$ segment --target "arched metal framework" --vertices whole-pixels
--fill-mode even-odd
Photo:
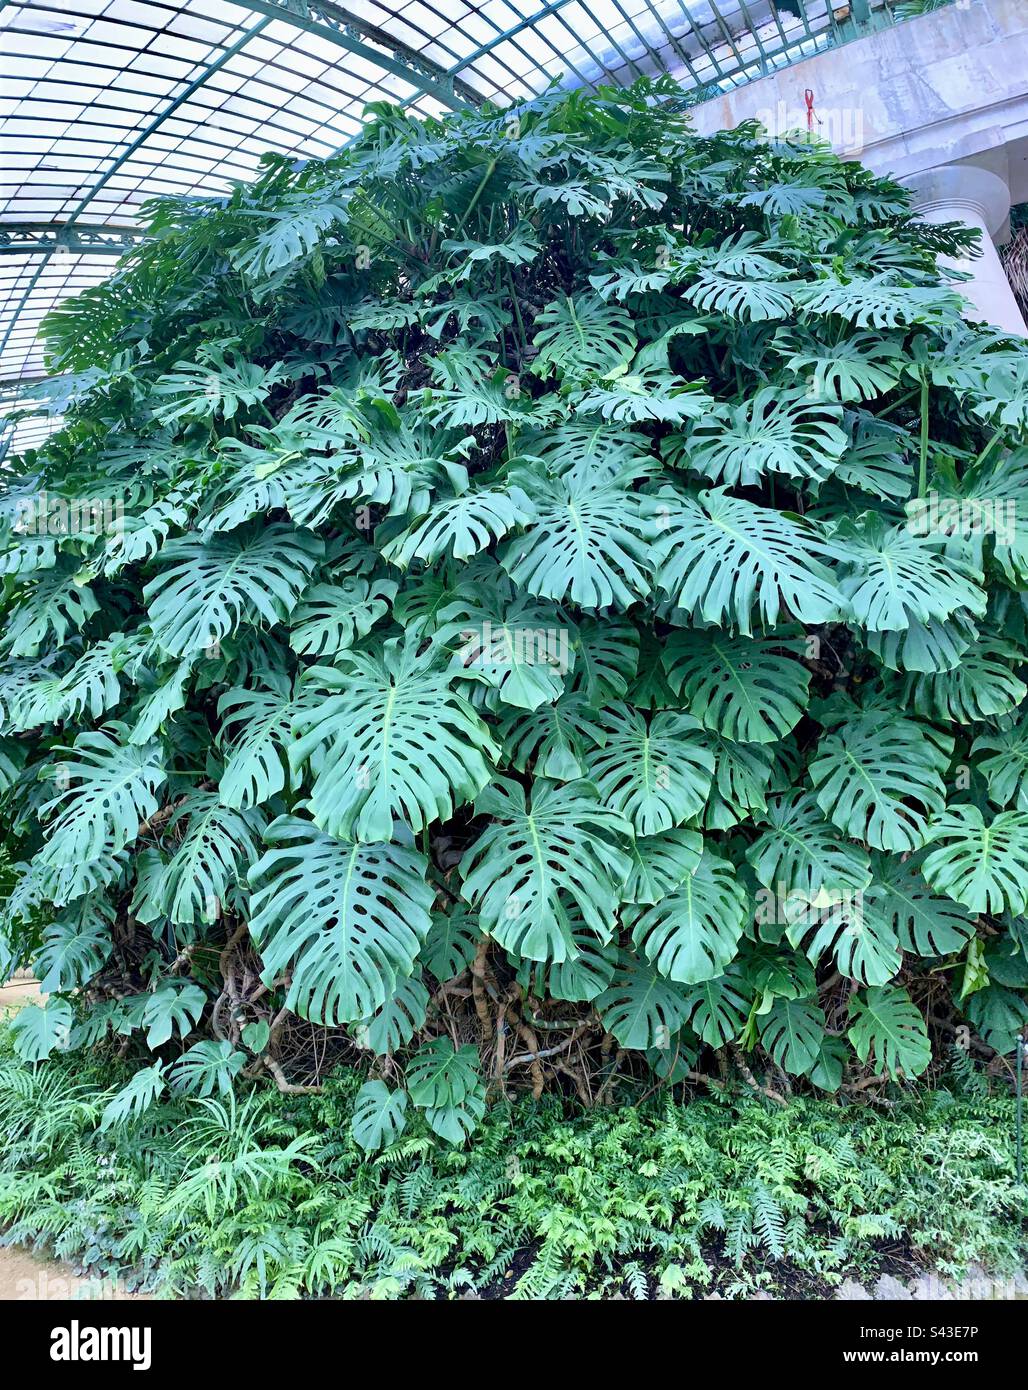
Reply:
[[[331,0],[59,0],[0,0],[0,170],[0,411],[16,399],[18,386],[46,376],[37,330],[45,314],[60,301],[109,275],[119,254],[139,237],[139,206],[153,195],[225,192],[233,180],[251,178],[266,149],[312,158],[333,153],[356,134],[367,102],[388,99],[422,115],[534,95],[555,79],[572,86],[630,82],[641,75],[670,72],[699,95],[724,90],[893,20],[895,0],[356,0],[342,6]],[[15,448],[40,439],[47,425],[38,417],[19,426]]]

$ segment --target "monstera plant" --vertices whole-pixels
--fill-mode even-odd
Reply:
[[[959,275],[942,276],[935,258],[973,250],[967,231],[918,224],[903,190],[803,137],[772,139],[756,126],[699,139],[673,86],[644,83],[626,91],[551,92],[526,105],[419,122],[390,107],[373,108],[360,138],[324,163],[267,159],[259,179],[220,198],[166,200],[148,208],[148,237],[109,280],[52,313],[45,332],[65,421],[40,451],[7,461],[3,475],[2,810],[11,861],[0,966],[33,963],[49,999],[18,1014],[17,1044],[28,1058],[117,1038],[143,1065],[121,1105],[144,1107],[165,1087],[207,1094],[262,1075],[286,1088],[315,1084],[334,1062],[365,1067],[354,1132],[369,1150],[393,1142],[416,1111],[452,1142],[470,1133],[491,1097],[551,1085],[594,1103],[666,1085],[749,1085],[781,1098],[792,1084],[868,1093],[943,1066],[954,1043],[1002,1066],[1026,1017],[1028,949],[1028,353],[1021,342],[965,320]]]

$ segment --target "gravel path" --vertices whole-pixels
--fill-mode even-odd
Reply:
[[[134,1300],[147,1296],[128,1292],[125,1288],[110,1281],[76,1275],[69,1265],[46,1257],[34,1255],[23,1249],[0,1247],[0,1301],[31,1300],[40,1301],[71,1299],[97,1301]]]

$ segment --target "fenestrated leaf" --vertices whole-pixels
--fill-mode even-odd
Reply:
[[[59,645],[64,643],[70,633],[80,630],[99,609],[99,603],[91,587],[83,581],[74,568],[65,566],[45,572],[33,583],[16,592],[15,602],[7,609],[4,631],[0,639],[0,647],[12,658],[35,658],[44,653],[51,639]]]
[[[801,718],[808,699],[809,672],[795,659],[802,650],[802,644],[788,637],[751,639],[711,630],[684,629],[672,633],[661,656],[670,684],[685,706],[704,726],[738,742],[773,743],[787,735]]]
[[[779,997],[774,1000],[770,1010],[761,1021],[760,1034],[761,1042],[775,1062],[789,1074],[798,1076],[807,1074],[817,1061],[825,1035],[825,1017],[817,1003],[809,999],[790,999]]]
[[[931,893],[920,870],[924,857],[923,852],[904,861],[901,856],[878,854],[872,856],[873,884],[865,891],[864,900],[888,918],[902,949],[924,957],[944,956],[961,949],[976,930],[973,915],[950,899]]]
[[[980,735],[971,747],[971,755],[989,752],[993,756],[982,759],[979,766],[987,782],[990,802],[1001,808],[1013,805],[1013,809],[1028,811],[1028,716],[1021,714],[1019,718],[1006,727]]]
[[[850,717],[822,740],[809,770],[821,810],[853,840],[864,841],[875,848],[901,853],[918,848],[924,841],[927,822],[944,809],[946,796],[945,778],[954,744],[950,737],[914,721],[896,717],[895,712],[876,711]]]
[[[841,426],[842,414],[840,408],[811,401],[802,389],[787,391],[767,386],[739,405],[720,407],[695,422],[687,436],[672,436],[665,447],[665,456],[675,467],[687,467],[720,485],[753,486],[772,473],[817,485],[829,477],[850,440]]]
[[[367,634],[378,621],[387,614],[396,593],[396,584],[388,580],[350,576],[338,584],[320,583],[308,590],[291,616],[289,644],[298,655],[319,658],[331,658]]]
[[[775,341],[777,350],[790,354],[785,361],[786,369],[807,377],[811,394],[817,398],[844,401],[870,400],[891,390],[899,379],[904,363],[902,339],[879,336],[875,333],[861,333],[829,343],[801,339],[780,330]]]
[[[770,802],[766,819],[768,827],[747,851],[746,857],[763,887],[775,895],[795,895],[798,906],[827,904],[843,900],[867,887],[872,877],[867,852],[845,839],[823,815],[812,793],[795,790]]]
[[[629,489],[630,476],[588,481],[573,477],[550,479],[521,471],[516,476],[535,504],[536,515],[521,534],[502,543],[498,558],[516,585],[537,596],[561,602],[568,599],[587,609],[626,608],[649,591],[650,547],[655,534],[651,502],[645,497]]]
[[[79,719],[87,710],[91,719],[96,720],[107,710],[118,704],[121,692],[117,669],[121,640],[120,634],[97,643],[85,651],[60,681],[61,718]]]
[[[464,562],[487,548],[515,527],[527,524],[534,515],[534,507],[520,487],[495,486],[466,492],[455,497],[435,500],[425,515],[382,547],[382,557],[404,570],[416,559],[430,564],[447,555]]]
[[[849,610],[829,570],[815,555],[822,543],[816,532],[800,520],[729,495],[723,490],[710,490],[695,499],[663,491],[658,496],[658,537],[653,549],[656,580],[678,607],[706,625],[733,626],[749,637],[755,615],[765,627],[774,627],[786,613],[807,624],[818,624],[841,619]],[[665,517],[660,515],[661,504],[667,508]]]
[[[966,724],[1007,715],[1025,700],[1028,688],[1015,671],[1024,663],[1024,654],[1013,644],[997,638],[985,636],[964,651],[956,668],[928,675],[907,676],[902,695],[903,702],[927,718]]]
[[[587,770],[585,750],[589,741],[585,732],[594,715],[581,696],[565,695],[554,703],[542,705],[533,711],[510,710],[502,716],[500,724],[506,757],[517,771],[526,772],[531,762],[535,774],[553,781],[568,781],[585,777]]]
[[[848,1035],[861,1061],[872,1065],[877,1072],[886,1072],[895,1079],[899,1075],[914,1077],[925,1071],[931,1059],[931,1046],[923,1018],[903,988],[884,986],[853,995],[850,1002],[850,1025]]]
[[[219,742],[225,754],[225,766],[218,785],[219,800],[226,806],[241,809],[263,804],[286,787],[288,779],[296,784],[297,777],[289,778],[287,753],[292,741],[293,722],[304,706],[303,698],[283,691],[255,691],[233,688],[220,697],[218,704],[218,714],[222,721]]]
[[[246,1053],[234,1048],[230,1040],[204,1040],[195,1044],[182,1055],[169,1072],[168,1077],[174,1089],[189,1095],[210,1096],[216,1092],[225,1095],[231,1092],[234,1079],[247,1061]]]
[[[529,805],[520,784],[501,778],[476,801],[476,813],[494,817],[462,861],[462,895],[478,909],[482,927],[513,955],[558,964],[577,955],[569,908],[576,905],[586,926],[604,943],[611,939],[620,891],[629,874],[631,862],[617,842],[629,830],[620,814],[601,804],[594,786],[579,780],[559,786],[537,779]]]
[[[573,660],[570,628],[562,612],[555,605],[521,596],[503,601],[486,591],[478,595],[457,600],[439,611],[436,637],[440,643],[455,648],[450,669],[488,686],[501,703],[532,711],[559,698]]]
[[[537,332],[532,341],[538,352],[532,367],[538,375],[546,375],[553,369],[563,376],[576,377],[605,374],[620,364],[629,361],[634,353],[636,342],[631,316],[617,305],[604,302],[598,295],[590,293],[571,298],[567,296],[547,306],[536,317]]]
[[[654,968],[626,956],[620,964],[610,985],[595,1001],[595,1006],[605,1026],[622,1047],[631,1049],[668,1048],[672,1038],[686,1021],[685,995],[681,987],[664,978]]]
[[[130,744],[146,744],[158,734],[173,714],[184,707],[187,697],[186,687],[191,675],[190,661],[186,659],[179,663],[165,678],[146,683],[141,687],[142,697],[134,708],[135,721],[128,738]]]
[[[408,1043],[424,1025],[429,1001],[429,991],[416,975],[398,982],[394,993],[371,1017],[356,1024],[352,1031],[356,1044],[381,1056],[393,1053]]]
[[[980,1037],[1001,1055],[1008,1055],[1015,1051],[1018,1034],[1023,1034],[1028,1017],[1028,1004],[1023,993],[997,984],[991,984],[971,995],[966,1004],[967,1018]]]
[[[160,554],[165,565],[142,593],[156,639],[170,656],[180,657],[211,648],[243,624],[273,624],[288,617],[298,601],[324,548],[311,532],[279,524],[215,536],[206,542],[193,535],[166,544]]]
[[[33,961],[42,994],[66,992],[84,985],[103,965],[113,950],[112,928],[116,912],[106,897],[87,897],[63,913],[44,930],[42,944]]]
[[[659,902],[682,883],[697,867],[703,848],[702,835],[697,831],[685,829],[671,829],[650,837],[636,837],[629,846],[632,868],[622,891],[623,902],[637,904],[653,904]]]
[[[140,1116],[152,1107],[165,1089],[164,1066],[159,1060],[151,1066],[137,1070],[126,1085],[119,1090],[105,1108],[100,1121],[101,1132],[128,1120],[130,1116]]]
[[[625,924],[632,932],[633,945],[668,979],[692,985],[722,975],[736,954],[748,913],[748,896],[736,877],[731,864],[705,849],[694,871],[656,905],[626,910]]]
[[[741,1033],[751,1006],[753,995],[753,984],[738,966],[733,965],[723,975],[690,987],[685,993],[685,1019],[703,1042],[718,1048]]]
[[[954,806],[935,819],[928,828],[927,841],[931,847],[923,859],[922,872],[933,889],[948,896],[975,913],[1008,911],[1019,915],[1028,910],[1028,811],[1000,811],[987,825],[980,808],[970,805]]]
[[[924,625],[942,622],[961,609],[980,617],[985,611],[985,594],[979,586],[982,577],[968,558],[943,553],[943,538],[936,536],[919,536],[909,525],[888,526],[878,514],[867,514],[858,523],[844,522],[833,539],[833,545],[843,562],[838,585],[852,611],[854,622],[875,632],[906,630],[914,620]]]
[[[370,842],[390,839],[394,821],[404,821],[415,831],[451,815],[454,807],[474,798],[487,782],[499,751],[484,723],[454,686],[456,674],[442,669],[436,648],[419,653],[417,642],[388,643],[380,656],[353,652],[339,668],[316,667],[307,672],[303,689],[323,697],[295,717],[294,730],[300,736],[288,747],[289,764],[297,770],[310,760],[314,776],[309,805],[315,822],[331,834]]]
[[[285,198],[281,206],[263,212],[266,223],[255,235],[233,248],[230,258],[234,267],[249,279],[255,281],[266,280],[276,271],[313,252],[335,224],[347,221],[347,193],[327,198],[324,192],[312,195],[299,192]]]
[[[591,781],[595,783],[605,804],[625,817],[639,836],[653,835],[695,818],[705,805],[715,761],[696,718],[676,710],[658,713],[649,720],[625,703],[609,707],[597,715],[591,731],[600,746],[585,755]]]
[[[176,924],[212,923],[219,916],[230,890],[245,879],[248,871],[262,851],[261,839],[268,822],[259,809],[238,810],[225,807],[214,792],[196,791],[189,794],[178,808],[168,826],[168,833],[180,839],[153,890],[162,910]]]
[[[27,751],[24,745],[11,738],[0,738],[0,797],[6,794],[15,784],[26,761]]]
[[[607,703],[624,697],[638,669],[640,649],[639,631],[629,619],[611,616],[601,619],[585,618],[580,622],[572,644],[575,655],[574,668],[570,682],[570,689],[581,694],[587,706],[596,709]]]
[[[207,1002],[207,997],[203,989],[192,983],[167,979],[153,993],[140,997],[139,1023],[146,1029],[148,1046],[153,1050],[169,1041],[175,1032],[184,1038],[198,1022]]]
[[[571,1002],[591,1002],[609,986],[619,959],[619,953],[616,943],[602,944],[576,915],[572,920],[571,929],[577,955],[562,962],[548,965],[529,961],[520,962],[517,978],[522,987],[540,996]]]
[[[943,622],[924,624],[912,617],[907,628],[901,631],[868,632],[864,635],[868,648],[888,669],[904,672],[932,673],[949,671],[958,666],[968,648],[977,640],[978,628],[967,612],[959,612]]]
[[[125,744],[126,728],[113,722],[102,729],[81,734],[63,757],[42,769],[41,776],[68,785],[41,808],[43,817],[52,821],[39,861],[50,866],[80,865],[103,856],[114,855],[137,837],[141,823],[157,812],[156,793],[167,780],[160,747],[155,741],[137,747]]]
[[[407,1079],[409,1096],[415,1105],[425,1110],[425,1118],[434,1131],[453,1144],[463,1142],[473,1131],[484,1112],[484,1087],[478,1072],[478,1053],[472,1046],[455,1047],[449,1038],[439,1037],[421,1047],[408,1068]]]
[[[40,1061],[50,1056],[55,1049],[62,1050],[68,1048],[73,1016],[71,1007],[67,1000],[52,995],[43,1005],[28,1003],[17,1010],[11,1022],[15,1052],[24,1060],[31,1063]]]
[[[433,913],[431,925],[420,959],[437,980],[445,982],[462,973],[474,958],[482,933],[475,916],[468,908],[455,904],[446,912]]]
[[[251,906],[250,932],[261,953],[266,983],[290,971],[286,1003],[299,1016],[332,1026],[366,1019],[389,1000],[399,980],[410,974],[429,929],[433,892],[425,880],[426,858],[397,844],[361,844],[344,842],[293,816],[282,816],[272,823],[265,836],[270,847],[250,872],[249,879],[255,890]]]
[[[715,759],[715,775],[703,816],[703,828],[710,830],[722,830],[730,828],[747,818],[762,819],[767,810],[766,794],[772,777],[774,757],[772,746],[753,743],[747,744],[735,743],[716,734],[711,736]]]
[[[803,946],[812,962],[819,963],[827,954],[832,957],[841,975],[869,985],[885,985],[898,971],[901,964],[900,942],[890,915],[879,910],[877,899],[869,894],[857,892],[847,901],[818,912],[802,915],[787,926],[787,938],[794,947]]]
[[[377,1151],[394,1143],[402,1134],[405,1124],[407,1101],[407,1093],[402,1088],[391,1091],[381,1080],[373,1080],[365,1083],[359,1091],[355,1101],[351,1127],[354,1139],[363,1150],[368,1153]]]

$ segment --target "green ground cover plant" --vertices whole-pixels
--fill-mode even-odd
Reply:
[[[419,1116],[402,1138],[371,1162],[350,1134],[350,1117],[363,1073],[341,1068],[318,1095],[288,1096],[256,1083],[219,1099],[177,1096],[140,1110],[121,1102],[131,1065],[92,1055],[59,1054],[48,1065],[23,1063],[0,1032],[0,1126],[8,1137],[0,1164],[0,1220],[5,1240],[52,1250],[98,1277],[175,1297],[491,1298],[772,1296],[833,1297],[847,1278],[872,1283],[882,1271],[907,1280],[923,1268],[958,1279],[977,1264],[999,1281],[1024,1266],[1026,1189],[1013,1181],[1012,1102],[971,1067],[939,1089],[881,1115],[865,1105],[797,1097],[786,1112],[763,1097],[714,1097],[685,1104],[671,1090],[636,1105],[593,1110],[550,1096],[491,1106],[471,1146],[451,1146]]]
[[[295,1094],[347,1063],[364,1075],[352,1133],[370,1155],[425,1130],[459,1146],[515,1090],[572,1094],[589,1106],[686,1083],[708,1095],[733,1078],[777,1104],[809,1091],[887,1103],[917,1078],[935,1080],[953,1042],[1007,1080],[1028,986],[1028,616],[1028,356],[1022,343],[968,322],[935,257],[969,250],[972,233],[916,223],[903,190],[804,138],[772,139],[755,126],[699,139],[672,84],[646,82],[626,91],[550,92],[528,104],[423,123],[381,106],[345,153],[320,163],[268,158],[260,178],[222,198],[167,200],[148,209],[149,237],[112,279],[56,310],[47,324],[49,362],[62,376],[63,427],[40,452],[6,462],[1,486],[0,825],[14,864],[0,922],[0,968],[33,962],[49,998],[17,1015],[15,1045],[27,1062],[115,1040],[138,1063],[115,1107],[129,1117],[197,1097],[196,1117],[258,1112],[231,1094],[257,1078]]]

